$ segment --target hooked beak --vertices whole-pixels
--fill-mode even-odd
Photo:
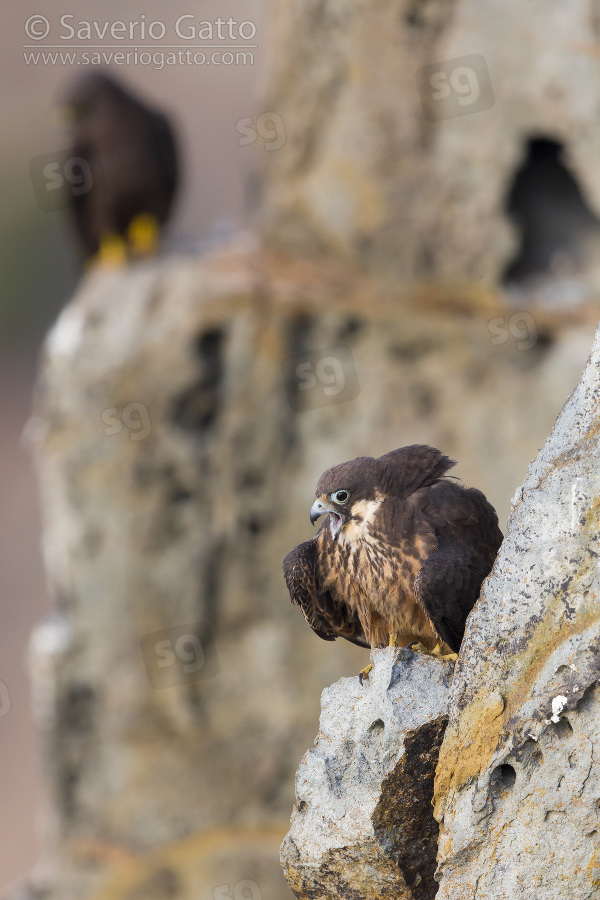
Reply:
[[[331,508],[321,501],[317,499],[313,504],[310,511],[310,521],[313,526],[319,518],[326,513],[333,512]]]
[[[335,538],[341,527],[342,523],[342,516],[333,508],[320,500],[316,500],[310,510],[310,520],[312,525],[323,515],[329,513],[331,516],[330,527],[332,538]]]

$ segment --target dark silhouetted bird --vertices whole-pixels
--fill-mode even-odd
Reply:
[[[64,108],[73,128],[67,164],[81,176],[69,185],[70,202],[78,232],[87,257],[97,256],[102,262],[115,263],[125,261],[130,251],[135,255],[150,255],[156,251],[161,227],[166,221],[171,209],[178,181],[178,157],[173,128],[162,113],[145,105],[110,76],[95,72],[78,78],[67,93]]]
[[[467,617],[477,600],[483,580],[490,572],[502,539],[496,512],[479,490],[465,487],[443,477],[455,463],[435,448],[420,444],[395,450],[378,458],[360,457],[327,470],[319,480],[310,516],[313,523],[322,515],[327,516],[315,537],[298,545],[286,557],[283,564],[285,579],[292,601],[298,604],[312,629],[325,641],[342,637],[363,647],[412,646],[435,655],[450,658],[459,651]],[[370,665],[360,675],[367,675]]]

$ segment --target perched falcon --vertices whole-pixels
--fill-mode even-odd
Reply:
[[[87,257],[98,255],[105,262],[123,262],[130,252],[139,255],[148,255],[156,251],[160,229],[169,215],[177,185],[177,151],[173,130],[164,114],[145,105],[116,81],[105,74],[96,72],[86,74],[75,81],[64,100],[64,112],[72,127],[71,143],[66,163],[72,176],[67,187],[75,223]]]
[[[444,656],[459,651],[467,616],[478,598],[482,582],[490,571],[503,538],[495,511],[480,490],[464,487],[443,477],[455,463],[435,448],[424,445],[412,445],[388,453],[378,458],[362,457],[332,467],[320,477],[310,515],[312,524],[323,515],[327,515],[315,537],[298,545],[284,558],[283,569],[291,600],[299,605],[309,625],[322,639],[331,641],[340,636],[363,647],[420,645],[420,649]]]

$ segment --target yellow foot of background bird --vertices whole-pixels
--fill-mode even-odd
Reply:
[[[160,231],[158,221],[154,216],[147,214],[140,214],[133,219],[128,228],[127,232],[127,236],[131,251],[134,255],[144,257],[156,255],[159,243],[159,235]]]
[[[97,263],[106,268],[117,268],[127,263],[127,254],[126,245],[122,238],[115,234],[103,236],[97,253],[90,262]]]
[[[369,677],[369,674],[373,668],[373,664],[371,663],[365,667],[360,671],[359,676],[359,681],[362,686],[363,681]]]

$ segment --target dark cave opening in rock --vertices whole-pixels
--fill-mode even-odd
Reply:
[[[585,265],[585,241],[592,236],[600,236],[600,221],[590,208],[575,177],[565,165],[563,144],[549,138],[540,137],[530,140],[525,158],[515,177],[507,198],[506,211],[520,232],[520,246],[517,254],[507,267],[503,276],[504,283],[522,283],[541,276],[563,277],[580,274]]]

